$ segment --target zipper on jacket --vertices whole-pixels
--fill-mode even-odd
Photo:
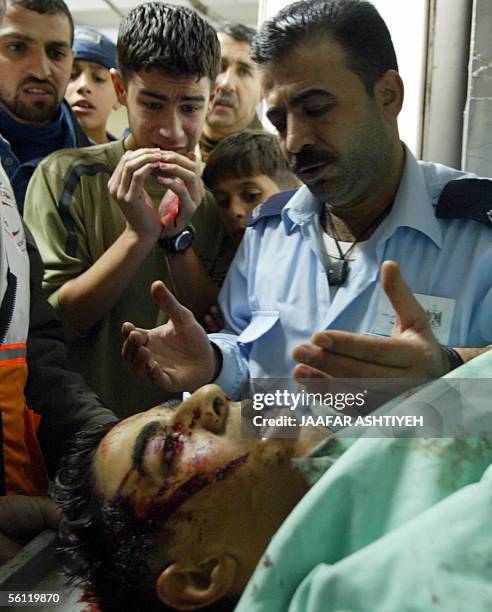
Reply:
[[[17,277],[8,268],[7,275],[7,286],[0,308],[0,345],[4,343],[5,338],[13,317],[17,287]]]

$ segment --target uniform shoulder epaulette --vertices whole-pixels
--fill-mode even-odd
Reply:
[[[492,229],[492,180],[488,179],[469,178],[450,181],[443,189],[439,198],[436,209],[436,217],[444,219],[471,219],[487,225]]]
[[[280,192],[270,197],[269,199],[255,207],[248,216],[247,225],[249,226],[253,225],[262,218],[279,215],[286,204],[297,190],[290,190],[288,191]]]

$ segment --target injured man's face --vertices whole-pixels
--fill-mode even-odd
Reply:
[[[108,432],[99,445],[93,463],[96,491],[106,500],[114,501],[129,508],[136,522],[157,522],[159,527],[152,537],[159,545],[150,552],[148,561],[157,595],[162,602],[177,609],[193,609],[202,607],[222,598],[240,594],[272,536],[290,511],[307,490],[305,481],[292,465],[291,459],[305,454],[316,443],[311,439],[261,439],[242,436],[240,405],[228,401],[219,387],[208,384],[174,409],[157,407],[124,420]]]

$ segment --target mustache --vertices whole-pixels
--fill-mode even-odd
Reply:
[[[324,164],[331,164],[339,161],[339,156],[326,150],[319,150],[312,148],[307,148],[302,150],[294,156],[290,164],[291,170],[295,173],[299,173],[303,168],[323,163]]]
[[[225,91],[227,92],[221,92],[214,96],[213,101],[214,106],[221,103],[224,103],[233,107],[236,108],[237,104],[235,97],[232,93]]]
[[[27,85],[32,86],[40,85],[47,86],[51,89],[54,94],[56,94],[56,89],[53,83],[46,79],[44,80],[38,79],[35,77],[28,77],[20,82],[18,88],[23,87]]]

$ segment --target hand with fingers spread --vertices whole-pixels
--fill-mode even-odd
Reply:
[[[156,281],[152,286],[151,290],[154,301],[169,317],[169,322],[159,327],[148,330],[135,327],[132,323],[124,323],[122,330],[124,341],[122,355],[130,364],[137,376],[150,379],[155,385],[167,392],[192,391],[199,387],[212,381],[215,377],[218,365],[214,350],[209,341],[206,333],[189,310],[181,305],[161,281]]]
[[[426,314],[403,279],[397,264],[391,261],[385,261],[381,268],[381,283],[397,314],[395,324],[390,337],[368,336],[362,334],[329,330],[315,333],[310,344],[302,344],[294,349],[293,358],[301,364],[294,367],[294,375],[296,379],[333,377],[344,378],[398,378],[421,379],[436,378],[448,372],[449,364],[447,355],[433,335]]]
[[[157,149],[139,149],[125,152],[108,183],[109,190],[112,197],[118,204],[127,220],[127,229],[136,233],[139,238],[147,240],[152,244],[160,238],[173,236],[182,231],[201,202],[204,195],[204,187],[195,162],[195,155],[191,152],[186,156],[176,152]],[[145,182],[150,175],[155,175],[158,182],[167,188],[157,209],[145,188]]]

